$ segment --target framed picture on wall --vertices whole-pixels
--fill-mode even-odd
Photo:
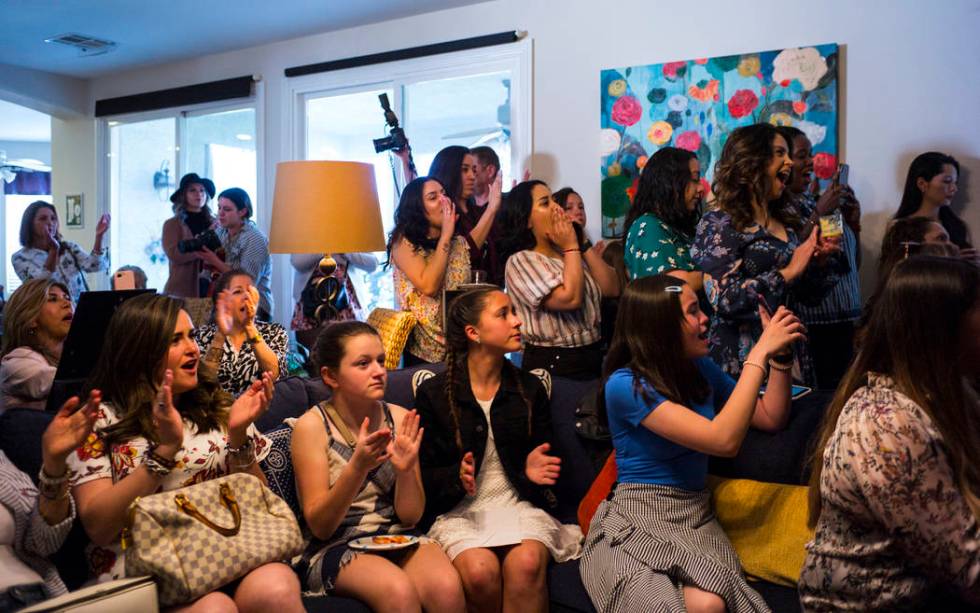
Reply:
[[[84,228],[84,207],[82,194],[66,195],[66,204],[65,225],[70,228]]]

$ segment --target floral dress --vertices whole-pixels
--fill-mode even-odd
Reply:
[[[441,362],[445,356],[445,342],[442,326],[443,309],[442,296],[436,297],[427,296],[417,289],[400,269],[396,265],[393,272],[394,280],[394,288],[398,309],[410,311],[415,316],[417,323],[407,345],[407,351],[416,357],[430,363]],[[453,290],[469,282],[471,269],[469,247],[464,237],[455,235],[452,242],[443,285],[443,290]],[[433,252],[420,251],[427,262]]]
[[[743,231],[738,230],[729,214],[716,209],[705,214],[700,221],[691,254],[696,264],[705,274],[705,288],[708,299],[714,309],[709,332],[712,359],[728,374],[737,378],[744,362],[762,331],[758,313],[759,297],[763,297],[772,310],[783,304],[792,310],[795,304],[819,301],[838,281],[839,256],[832,254],[826,266],[809,265],[804,274],[790,285],[779,271],[787,266],[800,242],[794,229],[786,228],[787,241],[783,241],[758,225],[750,226]],[[814,377],[804,343],[797,343],[796,351],[800,362],[802,380],[812,385]]]
[[[237,351],[226,337],[217,375],[221,388],[236,397],[245,392],[253,382],[261,376],[262,370],[253,346],[245,341]],[[256,321],[254,326],[277,358],[280,379],[288,375],[288,333],[280,324]],[[209,324],[195,330],[193,334],[203,353],[207,352],[215,336],[216,328],[215,324]]]
[[[937,587],[946,589],[980,604],[980,524],[959,489],[941,436],[923,409],[899,391],[891,377],[869,373],[868,385],[857,390],[845,404],[823,455],[820,489],[822,509],[800,576],[799,589],[803,608],[808,611],[885,611],[926,610],[926,600]]]
[[[89,289],[83,273],[102,271],[108,269],[108,259],[106,250],[99,254],[85,252],[79,245],[70,241],[63,241],[61,251],[58,257],[54,271],[50,271],[45,267],[49,251],[31,247],[25,247],[15,252],[11,257],[13,268],[21,281],[49,278],[65,285],[68,289],[73,301],[77,302],[80,293]]]
[[[121,420],[112,405],[102,403],[93,431],[86,442],[68,457],[69,479],[72,487],[98,479],[112,479],[114,484],[141,466],[148,444],[146,438],[140,437],[113,444],[111,450],[107,450],[105,441],[101,434],[105,428]],[[183,422],[184,438],[182,447],[175,457],[177,465],[163,480],[159,492],[168,491],[210,480],[231,473],[226,449],[227,433],[222,430],[199,432],[194,424],[186,420]],[[86,552],[90,572],[99,582],[123,578],[125,574],[121,545],[117,542],[111,546],[102,548],[91,543]],[[257,461],[261,461],[269,454],[271,442],[259,432],[254,425],[250,425],[247,432],[254,445]]]
[[[630,227],[626,237],[624,259],[630,280],[676,270],[688,272],[697,268],[691,256],[692,238],[672,228],[652,214],[645,214],[638,217]]]

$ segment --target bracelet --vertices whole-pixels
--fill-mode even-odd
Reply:
[[[156,454],[150,452],[143,455],[143,466],[152,474],[163,478],[170,474],[173,468],[160,463]]]
[[[777,361],[772,358],[770,358],[768,362],[770,367],[776,370],[783,372],[791,371],[793,367],[792,363],[781,363]]]
[[[244,443],[238,448],[233,447],[229,444],[226,444],[226,449],[229,455],[234,456],[238,461],[231,464],[233,468],[241,470],[247,469],[256,462],[255,445],[249,436]],[[241,455],[248,454],[244,461],[241,460]]]
[[[579,248],[572,248],[570,249],[566,249],[562,251],[563,255],[564,253],[573,252],[581,252],[581,249]]]
[[[38,490],[41,496],[49,500],[62,500],[68,497],[68,488],[64,487],[68,481],[68,470],[61,477],[52,477],[46,473],[42,464],[38,477]]]
[[[763,365],[751,360],[746,359],[743,363],[743,370],[745,366],[754,366],[758,368],[762,371],[764,376],[768,374],[767,369]]]
[[[263,340],[262,336],[260,334],[256,333],[256,335],[252,337],[247,338],[245,341],[254,346]]]

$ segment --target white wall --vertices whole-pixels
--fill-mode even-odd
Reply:
[[[587,204],[592,232],[598,235],[599,211],[598,107],[600,69],[832,42],[842,44],[841,137],[843,159],[851,164],[851,182],[864,205],[864,261],[873,261],[887,218],[897,206],[908,162],[919,152],[937,148],[957,156],[964,167],[957,204],[967,206],[964,215],[980,241],[980,129],[975,117],[980,101],[980,73],[975,66],[980,54],[980,0],[945,0],[940,4],[909,0],[826,0],[820,3],[785,0],[756,0],[752,3],[708,0],[689,6],[658,0],[620,0],[613,5],[586,0],[502,0],[283,42],[104,77],[91,82],[92,100],[254,73],[264,80],[265,202],[271,201],[275,164],[283,158],[284,105],[282,95],[286,67],[513,29],[526,30],[534,42],[533,174],[555,186],[570,184],[580,190]],[[88,189],[94,185],[94,129],[80,130],[68,122],[60,125],[73,134],[61,143],[79,145],[74,152],[59,151],[58,136],[54,138],[56,198],[69,179],[57,177],[62,171]],[[870,279],[870,266],[865,266],[864,277]],[[71,172],[61,164],[75,164]]]

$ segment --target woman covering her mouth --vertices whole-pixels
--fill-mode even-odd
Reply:
[[[716,198],[716,209],[705,214],[698,225],[691,253],[698,268],[703,271],[706,294],[714,309],[709,336],[712,359],[730,375],[737,378],[741,371],[741,356],[746,356],[762,332],[757,307],[764,302],[770,310],[784,305],[791,309],[797,304],[818,302],[837,282],[839,274],[846,271],[846,261],[841,258],[839,244],[829,239],[821,239],[816,229],[808,236],[799,236],[802,223],[789,201],[788,186],[792,171],[791,145],[771,124],[755,124],[737,129],[730,134],[715,169],[712,190]],[[808,383],[814,382],[804,343],[797,343],[801,378]],[[778,358],[786,369],[794,367],[793,349]]]

